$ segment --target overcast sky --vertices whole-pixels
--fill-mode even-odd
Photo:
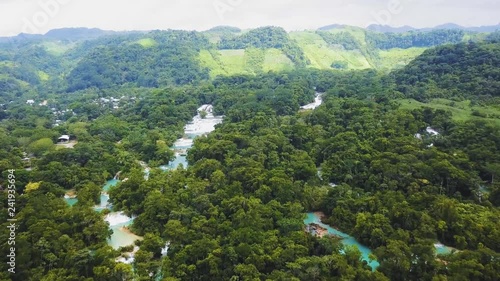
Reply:
[[[271,25],[280,26],[290,30],[314,29],[325,25],[337,23],[364,27],[373,23],[387,24],[394,26],[410,25],[416,27],[429,27],[450,22],[468,26],[493,25],[500,23],[500,0],[143,0],[139,1],[121,0],[0,0],[0,36],[16,35],[21,32],[32,33],[44,33],[51,29],[66,27],[94,27],[110,30],[133,30],[174,29],[205,30],[217,25],[227,25],[248,28]]]

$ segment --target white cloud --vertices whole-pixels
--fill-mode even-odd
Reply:
[[[202,30],[219,25],[230,25],[247,28],[269,25],[278,25],[290,30],[314,28],[324,25],[336,23],[365,26],[375,21],[378,15],[382,15],[383,22],[394,26],[411,25],[418,27],[432,26],[448,22],[454,22],[464,25],[486,25],[499,23],[500,0],[478,0],[474,1],[456,0],[303,0],[144,0],[140,1],[114,0],[0,0],[0,35],[13,35],[23,31],[43,33],[51,29],[65,27],[96,27],[104,29],[121,30],[182,29],[191,29]],[[389,12],[388,7],[392,1],[398,1],[401,11],[397,13]]]

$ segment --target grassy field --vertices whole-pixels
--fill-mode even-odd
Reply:
[[[246,68],[245,52],[244,48],[239,50],[219,50],[220,58],[220,62],[222,67],[228,75],[235,74],[251,74]]]
[[[241,49],[242,50],[201,50],[199,56],[199,60],[202,66],[203,67],[207,67],[210,71],[210,76],[215,77],[219,75],[249,74],[253,72],[246,68],[246,63],[245,50]]]
[[[454,121],[466,121],[476,119],[480,120],[484,120],[495,123],[496,125],[500,126],[500,108],[491,106],[472,106],[470,101],[465,101],[457,102],[445,99],[435,99],[428,103],[422,103],[412,99],[397,100],[402,109],[412,110],[424,107],[429,107],[429,108],[446,110],[452,112]],[[485,117],[474,116],[472,112],[476,112]]]
[[[0,67],[4,67],[2,66],[9,67],[15,67],[15,63],[11,61],[0,61]]]
[[[276,49],[269,49],[265,51],[265,55],[263,63],[263,71],[266,72],[273,71],[277,72],[282,71],[291,70],[295,67],[294,66],[293,62],[280,50]]]
[[[145,39],[138,40],[136,43],[140,45],[145,48],[148,48],[153,47],[157,45],[157,43],[154,39],[150,38],[143,38]]]
[[[206,50],[201,50],[199,54],[199,60],[202,67],[205,67],[209,69],[211,78],[213,78],[219,75],[227,75],[227,72],[226,72],[221,64],[218,60],[217,56],[215,57],[212,55],[210,51]]]
[[[45,72],[40,70],[37,74],[38,74],[40,80],[43,81],[48,81],[50,77],[50,75]]]
[[[363,69],[370,68],[370,65],[362,53],[356,50],[352,51],[348,51],[338,47],[329,46],[319,35],[311,31],[305,32],[294,32],[290,33],[291,38],[297,41],[297,42],[311,63],[310,67],[321,69],[331,69],[331,66],[334,61],[344,61],[348,63],[348,69]]]
[[[61,55],[65,53],[69,50],[75,46],[75,44],[68,44],[57,42],[47,41],[49,42],[44,42],[40,45],[43,47],[50,53],[57,56]]]
[[[320,36],[313,31],[294,32],[290,33],[291,38],[297,41],[298,45],[302,48],[306,56],[311,62],[310,67],[321,69],[331,69],[332,62],[348,62],[348,70],[357,70],[371,68],[375,68],[388,71],[393,69],[402,67],[406,65],[411,61],[424,52],[427,48],[394,49],[390,50],[374,50],[375,56],[373,57],[369,55],[368,48],[365,37],[365,33],[362,29],[352,28],[347,28],[340,30],[335,30],[328,31],[333,33],[344,32],[348,32],[355,37],[360,44],[362,50],[346,50],[339,46],[331,46]]]
[[[199,61],[203,67],[207,67],[210,71],[210,76],[215,77],[219,75],[250,74],[256,74],[271,71],[280,71],[289,70],[294,68],[294,64],[281,50],[275,49],[268,49],[264,50],[255,48],[249,48],[245,50],[201,50],[199,54]]]
[[[379,53],[380,60],[379,63],[379,69],[384,70],[390,70],[404,67],[417,57],[423,53],[427,48],[410,48],[408,49],[402,49],[380,50]]]
[[[427,48],[392,49],[388,50],[370,49],[366,41],[365,31],[361,28],[351,27],[340,29],[333,29],[327,32],[335,33],[342,32],[349,32],[359,43],[359,50],[346,50],[342,46],[330,45],[319,35],[314,31],[297,31],[289,33],[290,38],[295,41],[302,50],[310,63],[307,67],[319,69],[332,69],[332,63],[347,63],[346,70],[375,69],[388,72],[394,69],[402,68],[424,52]],[[202,66],[209,68],[211,76],[241,74],[254,74],[262,72],[290,70],[296,66],[278,49],[269,49],[265,50],[250,48],[245,50],[202,50],[198,56]],[[217,42],[219,34],[206,34],[213,42]]]
[[[256,48],[247,48],[245,51],[245,69],[249,72],[253,74],[261,73],[263,68],[263,64],[265,57],[265,50]]]

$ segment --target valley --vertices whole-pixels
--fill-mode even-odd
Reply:
[[[6,225],[10,180],[15,176],[17,234],[16,257],[18,274],[11,276],[6,269],[0,272],[1,280],[27,281],[220,280],[497,280],[500,257],[500,57],[499,32],[458,28],[423,30],[377,26],[366,28],[335,25],[315,30],[291,31],[271,26],[247,30],[223,26],[204,31],[162,30],[143,32],[110,32],[82,29],[59,29],[43,35],[0,38],[0,189],[2,226]],[[8,228],[2,227],[0,251],[8,251]],[[373,31],[382,28],[392,32]]]

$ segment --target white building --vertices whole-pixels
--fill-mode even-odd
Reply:
[[[58,143],[66,143],[70,141],[70,136],[68,135],[62,135],[62,136],[58,138]]]
[[[438,132],[434,129],[430,127],[427,127],[426,130],[428,134],[435,136],[439,135],[439,132]]]

